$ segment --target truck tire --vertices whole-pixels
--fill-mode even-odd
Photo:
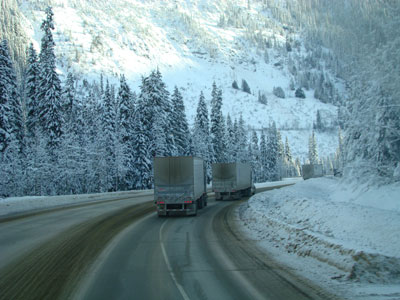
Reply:
[[[197,201],[197,207],[198,209],[202,209],[203,207],[203,198],[202,197],[198,200]]]

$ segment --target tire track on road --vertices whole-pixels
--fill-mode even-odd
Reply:
[[[155,210],[154,204],[150,202],[133,205],[95,218],[72,227],[55,238],[44,243],[25,255],[10,263],[0,271],[0,299],[66,299],[70,297],[86,271],[105,247],[115,236],[129,225]]]

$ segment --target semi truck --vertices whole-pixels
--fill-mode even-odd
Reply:
[[[235,162],[233,163],[216,163],[212,165],[212,189],[215,194],[216,201],[227,199],[239,199],[243,196],[249,196],[255,193],[255,188],[252,179],[252,173],[250,164],[246,163]]]
[[[312,178],[322,177],[323,175],[323,168],[322,164],[304,164],[306,165],[302,165],[302,176],[304,180],[306,180]]]
[[[207,205],[206,178],[205,166],[204,161],[200,158],[188,156],[181,156],[177,157],[154,157],[154,199],[159,217],[178,214],[185,215],[197,215],[198,210]]]

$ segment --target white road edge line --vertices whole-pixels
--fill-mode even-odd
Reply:
[[[161,227],[160,226],[159,237],[161,248],[165,262],[167,266],[167,268],[174,282],[178,289],[184,300],[190,300],[184,289],[178,282],[174,274],[172,269],[165,249],[164,244],[162,240],[162,231],[164,227],[164,226],[168,220],[165,220]]]

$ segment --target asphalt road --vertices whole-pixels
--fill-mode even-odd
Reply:
[[[152,201],[139,204],[125,200],[63,210],[1,223],[0,228],[0,242],[6,254],[0,254],[0,260],[6,259],[0,265],[0,299],[331,299],[335,298],[303,279],[292,275],[290,271],[277,264],[256,247],[255,243],[244,236],[236,226],[235,206],[240,202],[216,202],[211,198],[208,206],[199,212],[197,217],[179,217],[157,218]],[[58,219],[60,224],[56,232],[45,234],[44,226],[49,232],[52,227],[51,220],[56,224]],[[20,237],[27,238],[29,242],[17,242]],[[23,228],[32,228],[29,233],[23,234]],[[35,237],[35,232],[44,234],[41,238]],[[11,235],[4,232],[5,228],[12,231]]]

